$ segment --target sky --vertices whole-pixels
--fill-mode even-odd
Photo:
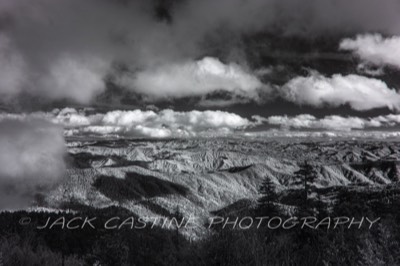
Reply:
[[[0,5],[0,112],[3,120],[31,121],[32,117],[63,127],[65,135],[86,134],[159,137],[190,136],[274,129],[295,130],[327,130],[340,131],[363,130],[397,130],[399,125],[400,95],[400,2],[396,0],[379,1],[371,0],[247,0],[163,0],[1,0]],[[77,124],[64,121],[79,117],[82,121]]]

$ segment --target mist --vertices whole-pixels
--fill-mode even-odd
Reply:
[[[38,194],[42,194],[57,185],[63,179],[65,168],[64,157],[66,153],[66,149],[62,132],[60,128],[46,121],[39,119],[26,119],[22,118],[17,120],[5,119],[0,121],[0,163],[2,166],[0,169],[0,209],[14,209],[29,206]]]

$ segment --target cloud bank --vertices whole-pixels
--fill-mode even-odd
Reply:
[[[168,109],[157,111],[143,111],[138,109],[129,111],[117,110],[104,113],[94,113],[93,110],[65,108],[63,109],[55,109],[51,112],[38,112],[26,114],[0,114],[0,124],[11,121],[22,123],[33,121],[47,121],[42,130],[47,130],[49,123],[53,124],[52,130],[55,126],[64,127],[64,136],[106,138],[132,138],[175,138],[198,137],[239,136],[245,136],[252,131],[256,132],[268,125],[273,128],[278,127],[286,131],[307,130],[319,131],[344,132],[356,130],[373,129],[385,132],[393,132],[400,127],[400,114],[390,114],[367,118],[332,115],[321,118],[308,114],[303,114],[291,117],[287,116],[277,116],[263,117],[255,115],[248,119],[233,113],[218,111],[201,111],[179,112]],[[9,139],[12,143],[18,142],[18,135],[13,141],[10,134]],[[51,157],[58,158],[56,155]],[[58,138],[61,138],[59,133]]]
[[[239,129],[243,129],[251,126],[252,122],[235,114],[219,111],[201,111],[179,112],[167,109],[159,112],[135,110],[133,111],[114,111],[106,113],[99,121],[99,116],[95,116],[92,125],[81,129],[86,133],[98,133],[104,130],[107,134],[114,133],[125,135],[153,137],[159,138],[172,137],[196,136],[204,134],[215,135],[226,134]],[[89,116],[89,121],[93,118]]]
[[[362,60],[367,63],[379,66],[383,66],[388,65],[393,67],[400,68],[400,37],[396,36],[385,38],[379,34],[367,34],[363,35],[359,35],[353,39],[348,38],[343,40],[340,44],[340,50],[352,51],[356,55]]]
[[[0,122],[0,163],[2,166],[0,169],[0,209],[10,209],[23,207],[29,205],[37,193],[43,193],[58,183],[62,178],[65,170],[64,157],[66,150],[62,133],[59,127],[46,121],[35,119],[13,119],[3,118]]]
[[[129,137],[146,137],[157,138],[180,137],[215,136],[230,134],[259,125],[259,121],[255,119],[251,120],[242,117],[236,114],[222,111],[201,111],[179,112],[167,109],[158,112],[137,110],[127,111],[117,110],[104,113],[89,114],[84,110],[76,110],[72,108],[65,108],[61,110],[57,109],[49,113],[39,112],[27,114],[0,114],[0,121],[5,120],[11,120],[22,121],[36,119],[43,119],[54,124],[64,127],[66,136],[73,135],[80,136],[91,135],[102,137],[114,136]]]
[[[325,141],[328,139],[338,138],[343,139],[371,139],[383,140],[381,139],[395,140],[400,137],[400,131],[328,131],[299,131],[277,130],[268,130],[270,131],[252,132],[247,132],[243,134],[245,137],[252,138],[266,138],[279,139],[283,138],[304,139],[302,138],[309,140],[314,138]]]
[[[334,74],[331,78],[322,76],[316,72],[307,77],[298,77],[291,80],[280,89],[281,96],[287,100],[300,105],[309,105],[317,107],[331,106],[336,107],[347,104],[352,108],[359,111],[363,111],[378,108],[388,107],[391,110],[399,110],[400,106],[400,95],[395,90],[388,87],[385,82],[377,79],[356,75],[350,75],[344,76],[340,74]]]
[[[291,117],[285,115],[265,117],[255,115],[248,119],[233,113],[218,111],[198,111],[180,112],[167,109],[156,112],[152,111],[134,110],[128,111],[118,110],[101,113],[88,112],[84,109],[65,108],[60,110],[56,109],[49,113],[41,112],[26,114],[0,114],[0,121],[9,120],[21,121],[44,120],[53,124],[63,127],[65,136],[121,137],[146,137],[153,138],[227,136],[241,135],[250,129],[256,130],[265,125],[278,126],[284,129],[306,129],[340,131],[350,131],[354,129],[386,129],[390,130],[400,127],[400,114],[390,114],[366,118],[347,116],[330,115],[323,118],[318,118],[309,114],[303,114]]]
[[[272,125],[278,125],[283,128],[308,129],[322,129],[341,130],[362,129],[368,126],[377,126],[379,125],[361,118],[355,117],[328,116],[322,119],[317,119],[314,115],[304,114],[293,117],[283,116],[273,116],[268,118],[267,122]]]

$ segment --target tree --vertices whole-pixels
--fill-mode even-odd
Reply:
[[[258,200],[258,210],[264,214],[266,213],[268,214],[272,214],[277,212],[276,206],[274,204],[277,200],[278,199],[278,195],[276,191],[276,186],[270,179],[266,178],[265,178],[261,185],[259,189],[259,194],[260,192],[261,196]]]
[[[300,169],[294,173],[298,183],[296,184],[302,184],[304,188],[304,203],[307,203],[309,195],[315,188],[315,187],[314,183],[317,177],[317,173],[313,166],[311,165],[306,161],[303,162],[305,163],[300,163],[299,165]]]

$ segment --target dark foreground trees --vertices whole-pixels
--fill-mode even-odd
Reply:
[[[268,215],[273,216],[273,215],[278,213],[278,209],[277,209],[276,205],[275,205],[278,199],[278,194],[276,191],[276,185],[270,179],[266,178],[265,178],[262,183],[259,189],[259,192],[260,196],[258,200],[258,204],[257,208],[258,210],[258,214],[263,215]]]
[[[307,202],[312,192],[315,191],[315,186],[314,182],[316,181],[318,173],[316,171],[313,166],[306,161],[303,161],[305,162],[299,164],[300,169],[294,173],[296,179],[296,183],[299,185],[303,186],[303,196],[304,204],[307,204]]]

